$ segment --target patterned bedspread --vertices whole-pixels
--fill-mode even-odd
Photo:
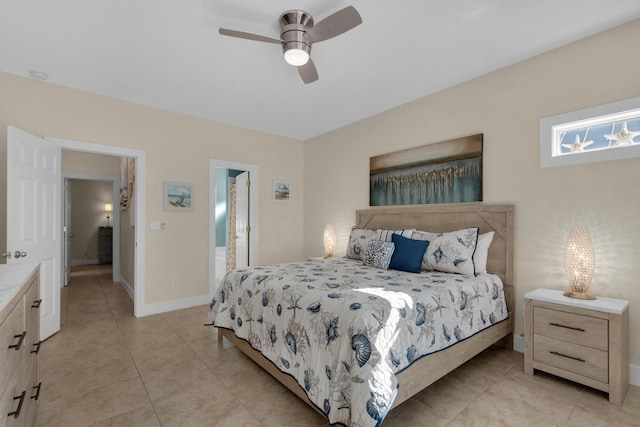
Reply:
[[[381,270],[366,266],[360,261],[335,259],[315,262],[304,262],[236,270],[228,273],[212,301],[209,320],[218,327],[230,329],[273,362],[279,370],[294,377],[313,403],[325,414],[330,422],[351,426],[375,426],[381,423],[393,402],[398,385],[395,375],[423,356],[448,347],[508,317],[502,283],[497,275],[485,274],[475,277],[433,272],[414,274],[391,270]]]

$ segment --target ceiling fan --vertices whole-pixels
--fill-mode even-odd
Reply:
[[[296,66],[303,81],[306,84],[316,81],[318,77],[316,68],[310,57],[312,43],[323,41],[332,38],[352,29],[362,23],[362,18],[353,6],[349,6],[330,15],[315,25],[312,16],[307,12],[300,10],[290,10],[283,13],[279,20],[281,30],[280,39],[273,38],[245,32],[221,28],[218,32],[222,35],[264,42],[282,44],[284,58],[287,63]]]

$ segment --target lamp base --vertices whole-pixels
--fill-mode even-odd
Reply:
[[[589,300],[594,300],[598,298],[594,295],[589,293],[585,293],[577,292],[570,290],[563,292],[563,295],[569,297],[578,299]]]

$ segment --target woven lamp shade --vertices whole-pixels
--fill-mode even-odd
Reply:
[[[582,299],[597,299],[594,295],[589,292],[589,287],[593,276],[595,265],[595,255],[591,238],[588,230],[584,228],[574,228],[570,230],[565,247],[565,255],[564,262],[571,289],[563,294],[566,296]]]
[[[335,230],[332,224],[326,224],[323,237],[325,253],[325,258],[329,258],[333,257],[334,253],[336,239]]]

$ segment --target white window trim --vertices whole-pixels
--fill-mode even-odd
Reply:
[[[598,106],[544,118],[540,120],[540,167],[543,168],[581,164],[636,157],[640,157],[640,144],[614,148],[589,151],[567,155],[554,155],[554,127],[569,123],[628,111],[640,108],[640,97],[628,99]]]

